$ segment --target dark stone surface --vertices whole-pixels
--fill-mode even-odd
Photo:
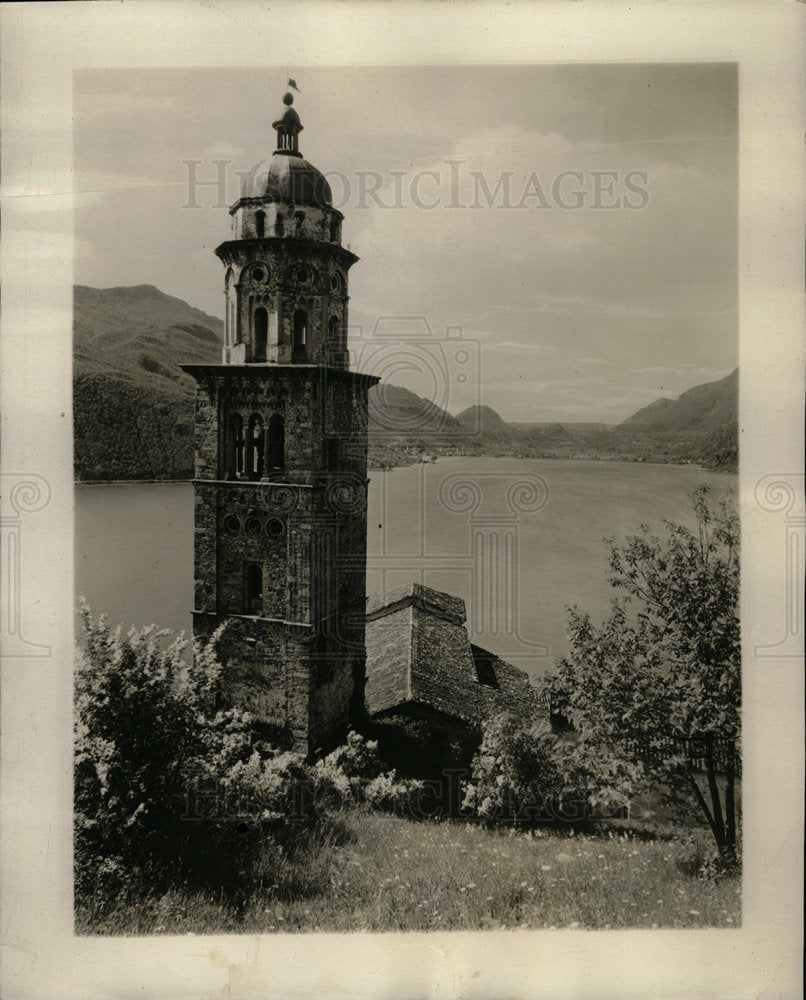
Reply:
[[[369,597],[366,636],[367,662],[367,705],[370,715],[404,711],[413,704],[428,706],[443,715],[477,727],[487,718],[507,710],[528,722],[548,715],[526,673],[492,653],[470,643],[466,628],[464,603],[461,599],[414,584],[380,595]]]

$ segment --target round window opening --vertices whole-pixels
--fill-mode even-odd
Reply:
[[[283,522],[278,519],[274,518],[268,521],[267,530],[271,538],[278,538],[282,536],[284,531],[284,527]]]
[[[310,278],[310,273],[308,269],[304,267],[300,267],[297,272],[297,278],[298,282],[303,284],[308,282]]]
[[[224,521],[224,529],[231,534],[237,534],[240,530],[240,521],[236,515],[228,515]]]
[[[258,267],[252,270],[252,275],[253,279],[258,282],[261,282],[265,280],[266,274],[265,269]]]
[[[258,517],[249,517],[246,521],[245,528],[247,533],[254,535],[259,534],[261,529],[261,523]]]

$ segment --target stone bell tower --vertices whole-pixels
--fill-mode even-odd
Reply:
[[[231,208],[231,238],[215,250],[225,268],[225,340],[221,365],[183,365],[196,380],[195,459],[195,581],[194,636],[204,641],[224,620],[228,622],[218,648],[225,669],[224,702],[248,709],[271,739],[305,753],[336,744],[364,707],[367,478],[367,392],[378,378],[349,371],[346,339],[349,269],[358,259],[340,244],[342,214],[332,206],[331,190],[323,174],[302,158],[297,145],[302,126],[289,92],[282,115],[273,124],[278,140],[273,156],[255,166],[243,182],[241,196]]]

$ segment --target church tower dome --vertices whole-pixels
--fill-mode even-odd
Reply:
[[[343,214],[332,206],[332,191],[323,173],[303,158],[298,147],[298,137],[303,128],[290,93],[284,96],[285,110],[273,124],[277,137],[277,147],[271,157],[260,162],[244,177],[240,197],[230,210],[232,237],[215,251],[227,269],[225,283],[226,297],[224,363],[271,364],[310,363],[347,368],[347,271],[359,259],[340,245]]]
[[[330,186],[321,171],[303,158],[298,147],[298,135],[303,129],[299,115],[292,106],[293,97],[289,92],[283,98],[287,106],[283,114],[272,124],[277,134],[277,146],[272,157],[258,162],[243,180],[240,198],[257,198],[275,202],[282,202],[332,208],[332,194]]]

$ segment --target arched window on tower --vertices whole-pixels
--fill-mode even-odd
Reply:
[[[252,563],[246,565],[244,585],[244,610],[246,614],[255,615],[261,615],[263,608],[263,574],[261,565]]]
[[[265,362],[267,357],[268,323],[268,314],[265,307],[261,306],[255,310],[254,317],[254,333],[255,337],[254,346],[254,362]]]
[[[249,419],[247,439],[247,475],[250,480],[258,480],[262,478],[264,465],[264,426],[262,418],[257,414],[252,414]]]
[[[308,319],[307,314],[303,309],[299,309],[294,312],[293,319],[293,337],[292,362],[307,361],[307,327]]]
[[[269,420],[268,443],[268,468],[270,473],[283,470],[285,466],[284,439],[284,418],[279,414],[273,414]]]
[[[266,217],[264,211],[258,210],[255,215],[256,232],[257,238],[262,239],[265,237],[265,221]]]
[[[226,450],[226,462],[225,479],[235,479],[242,475],[244,468],[244,446],[243,419],[239,413],[232,413],[229,417],[227,427]]]

